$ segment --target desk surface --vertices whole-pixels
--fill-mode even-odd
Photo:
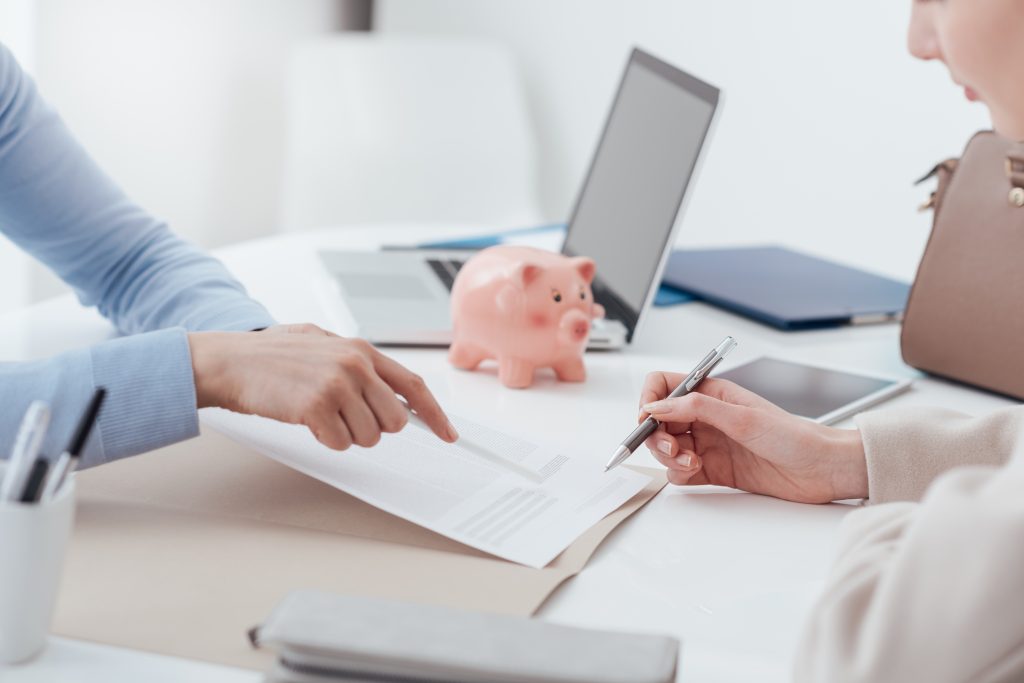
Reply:
[[[606,540],[583,572],[558,590],[540,612],[541,618],[569,625],[671,633],[684,641],[679,681],[787,681],[792,653],[806,614],[830,567],[837,527],[849,505],[807,506],[712,487],[668,488]],[[727,333],[741,341],[730,365],[764,354],[917,378],[913,390],[888,405],[942,405],[978,415],[1008,404],[1006,400],[922,377],[899,361],[898,327],[892,325],[795,333],[783,333],[698,303],[653,310],[628,351],[588,354],[589,380],[583,385],[560,384],[544,377],[528,392],[502,389],[492,372],[465,373],[451,368],[440,350],[404,349],[386,352],[424,376],[446,409],[470,417],[482,417],[512,431],[527,424],[530,433],[602,463],[610,450],[632,426],[644,374],[656,369],[686,370]],[[397,226],[325,231],[265,238],[216,251],[242,283],[282,322],[314,322],[345,334],[343,317],[319,280],[316,248],[374,248],[380,244],[411,243],[425,235],[423,227]],[[5,683],[124,680],[257,682],[261,675],[252,672],[53,637],[44,655],[31,665],[0,670]],[[113,337],[111,327],[92,310],[82,309],[71,297],[62,297],[1,317],[0,360],[19,360],[43,357]],[[644,449],[633,460],[639,464],[657,466]],[[472,230],[446,230],[452,237]],[[190,443],[203,449],[203,437]]]

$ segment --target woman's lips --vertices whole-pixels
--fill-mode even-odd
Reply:
[[[977,93],[973,89],[968,86],[964,86],[964,92],[967,99],[972,102],[976,102],[980,99]]]

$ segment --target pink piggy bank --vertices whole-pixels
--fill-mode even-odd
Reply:
[[[448,358],[455,367],[472,371],[485,359],[498,359],[500,381],[507,387],[524,388],[532,385],[535,368],[551,367],[561,381],[584,381],[586,376],[583,359],[592,319],[604,317],[604,308],[593,301],[591,286],[596,268],[593,260],[582,257],[570,257],[529,247],[507,245],[488,248],[475,255],[460,270],[453,286],[451,300],[454,337]]]

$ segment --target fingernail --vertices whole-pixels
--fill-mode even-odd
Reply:
[[[692,455],[681,455],[676,458],[676,462],[683,467],[690,468],[692,461]]]
[[[459,439],[459,435],[453,425],[449,422],[447,426],[447,432],[448,436],[451,441],[455,441]]]
[[[659,401],[650,403],[643,406],[643,410],[648,413],[653,414],[668,412],[670,409],[670,405],[665,401]]]
[[[670,441],[666,440],[660,440],[658,443],[658,448],[661,452],[667,456],[671,456],[672,449],[672,445]]]

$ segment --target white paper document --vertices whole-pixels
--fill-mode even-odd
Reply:
[[[448,444],[412,421],[399,434],[385,434],[374,448],[353,447],[340,453],[320,444],[305,427],[217,409],[201,410],[202,422],[234,440],[395,515],[486,552],[528,566],[542,568],[595,523],[630,499],[651,480],[645,475],[621,467],[605,474],[599,461],[576,459],[552,449],[449,415],[461,438],[457,444]]]

